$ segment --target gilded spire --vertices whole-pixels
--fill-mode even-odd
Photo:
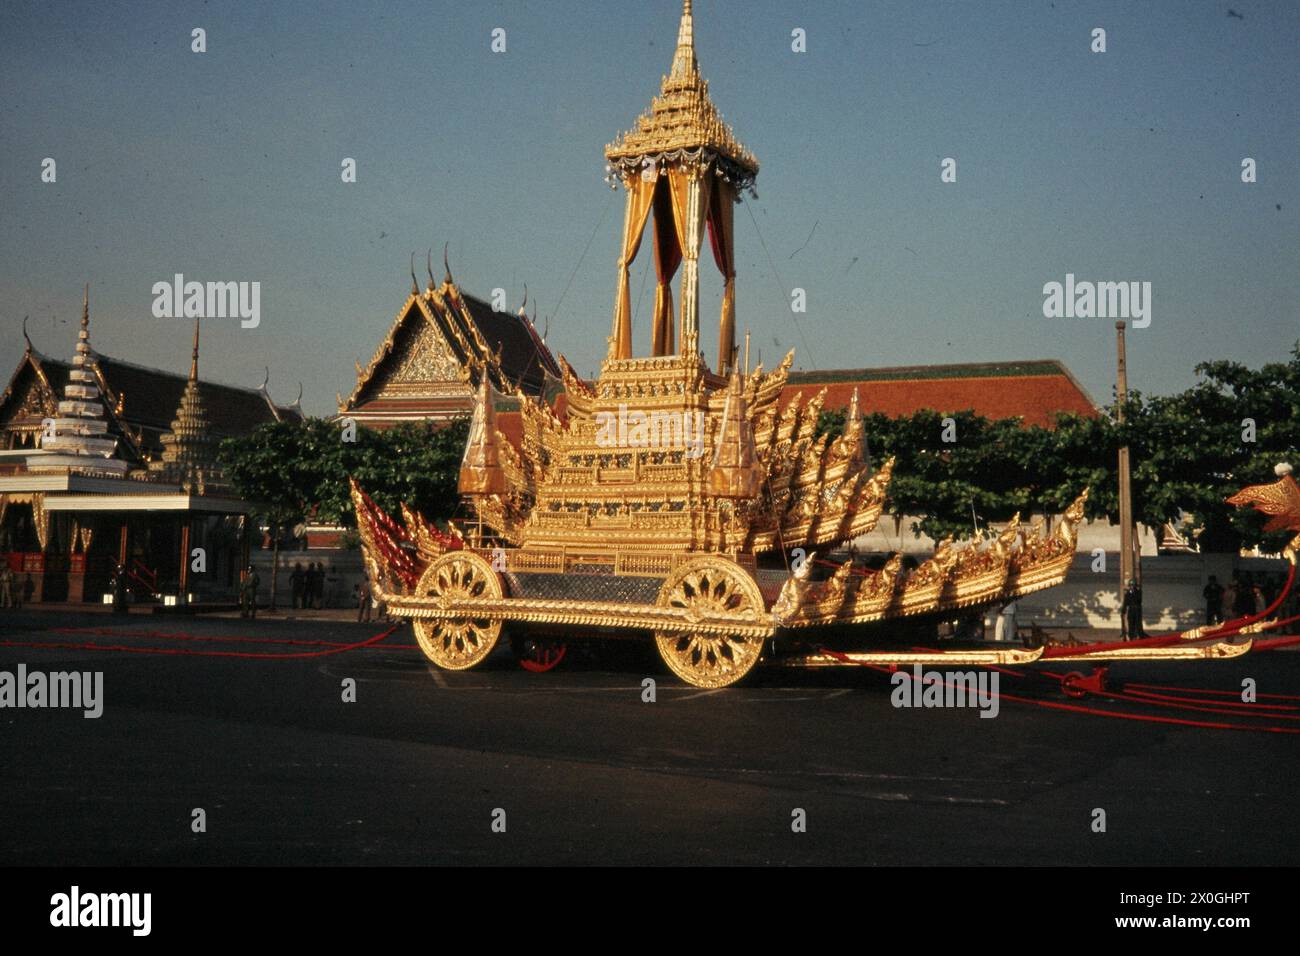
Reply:
[[[458,488],[461,494],[472,495],[492,495],[505,494],[508,490],[508,481],[500,463],[496,432],[496,422],[491,383],[485,367],[481,376],[478,398],[472,415],[468,440],[459,475]]]
[[[710,99],[707,82],[701,77],[695,50],[692,5],[688,0],[683,6],[676,47],[670,73],[662,78],[660,95],[653,99],[649,111],[641,115],[632,129],[619,135],[605,150],[606,160],[625,177],[638,174],[648,162],[686,163],[710,167],[736,184],[737,191],[749,186],[758,172],[758,161],[736,138]]]
[[[694,47],[692,5],[691,0],[684,0],[684,7],[679,29],[677,45],[670,75],[676,80],[698,75],[699,70]]]
[[[739,498],[754,498],[761,488],[762,476],[757,460],[753,433],[739,371],[732,369],[717,439],[716,449],[709,475],[709,490],[720,497]]]
[[[838,440],[838,450],[841,455],[855,464],[861,463],[863,459],[863,448],[864,442],[863,425],[859,402],[858,388],[855,386],[847,409],[842,433]]]
[[[198,382],[198,366],[200,331],[200,321],[196,318],[193,339],[190,373],[169,431],[159,438],[163,448],[161,458],[149,464],[150,471],[164,481],[180,485],[186,493],[201,495],[225,485],[222,469],[217,461],[217,437],[211,433]]]

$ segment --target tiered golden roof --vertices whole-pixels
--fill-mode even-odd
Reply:
[[[648,161],[657,165],[663,162],[715,162],[742,188],[751,184],[759,169],[758,161],[736,138],[709,97],[708,82],[701,76],[694,47],[692,1],[685,0],[674,60],[669,74],[662,77],[660,95],[653,99],[650,109],[639,117],[634,128],[619,135],[605,150],[606,159],[626,175],[635,173]]]
[[[150,474],[164,481],[180,485],[186,493],[202,495],[225,487],[224,474],[218,460],[218,438],[211,431],[198,384],[199,322],[196,318],[189,376],[169,432],[159,438],[163,448],[161,459],[149,464]]]

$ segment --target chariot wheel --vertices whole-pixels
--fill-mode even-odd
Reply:
[[[716,556],[705,556],[690,561],[675,569],[663,583],[657,601],[659,606],[678,610],[687,622],[699,623],[718,618],[734,618],[739,623],[756,624],[765,621],[765,605],[757,585],[750,575],[732,561]],[[656,632],[655,637],[659,652],[669,669],[686,683],[702,688],[718,688],[730,685],[746,676],[760,658],[767,635],[744,636],[716,630],[716,620],[706,629],[682,633]]]
[[[502,629],[502,621],[475,617],[468,616],[443,619],[413,619],[413,628],[418,645],[430,661],[445,670],[465,670],[480,664],[494,649]],[[503,590],[499,577],[487,561],[472,551],[459,550],[442,554],[424,571],[417,586],[416,596],[433,598],[441,609],[453,609],[468,601],[502,598]]]

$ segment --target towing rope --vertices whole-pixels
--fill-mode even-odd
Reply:
[[[1028,704],[1048,709],[1126,720],[1202,728],[1285,734],[1300,734],[1300,727],[1250,725],[1145,714],[1135,714],[1026,697],[990,691],[992,695],[1001,700]],[[820,647],[819,651],[845,664],[854,664],[882,673],[903,673],[912,681],[913,675],[899,666],[887,666],[851,660],[850,655]],[[1104,696],[1140,703],[1156,703],[1139,698],[1130,698],[1111,692],[1099,692]],[[955,685],[941,679],[938,683],[942,686],[958,689]],[[992,666],[987,669],[1003,673],[1006,669]],[[1279,715],[1261,714],[1262,717]]]
[[[69,634],[89,634],[100,636],[140,638],[151,640],[164,640],[245,644],[302,646],[307,647],[332,647],[343,648],[353,646],[347,642],[320,640],[303,640],[287,638],[265,638],[225,635],[198,635],[179,632],[166,632],[154,630],[127,631],[98,627],[62,627],[49,629],[52,633]],[[388,644],[383,649],[417,649],[415,644]]]
[[[159,648],[146,648],[127,645],[112,645],[92,643],[52,642],[29,642],[7,641],[0,642],[0,646],[43,649],[61,649],[165,655],[275,660],[301,659],[328,656],[375,645],[397,630],[400,625],[396,625],[363,641],[331,647],[321,650],[290,653],[269,653],[199,650],[169,647]]]

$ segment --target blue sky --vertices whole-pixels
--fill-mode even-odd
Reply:
[[[151,285],[181,271],[188,279],[261,281],[261,326],[243,330],[236,319],[205,322],[203,376],[255,387],[269,364],[273,395],[287,403],[303,381],[307,411],[328,414],[374,351],[409,289],[408,257],[450,241],[452,269],[463,288],[482,297],[503,286],[516,307],[525,281],[550,325],[549,344],[587,374],[598,368],[610,327],[622,196],[604,185],[603,146],[647,107],[671,59],[680,7],[678,0],[372,3],[6,3],[0,10],[0,354],[5,376],[21,354],[23,315],[38,349],[70,355],[84,281],[91,282],[93,344],[105,353],[180,371],[188,367],[189,323],[151,316]],[[737,211],[738,321],[768,364],[794,346],[797,368],[853,367],[1054,357],[1064,360],[1098,401],[1109,400],[1113,379],[1113,322],[1043,318],[1043,284],[1065,278],[1151,281],[1152,325],[1128,335],[1132,385],[1161,393],[1190,386],[1196,361],[1224,357],[1255,365],[1285,356],[1299,335],[1300,4],[1287,2],[1009,2],[696,0],[696,47],[715,102],[762,164],[756,201]],[[648,246],[632,269],[637,351],[648,348]],[[702,339],[714,360],[719,280],[705,270]],[[807,289],[808,314],[792,317],[788,294]],[[40,182],[42,158],[57,159],[58,183]],[[940,183],[942,158],[957,159],[957,183]],[[190,52],[192,28],[207,30],[208,53]],[[358,182],[341,183],[342,158],[357,159]],[[1242,158],[1257,160],[1258,183],[1241,183]],[[1089,51],[1093,27],[1107,30],[1107,53]],[[790,52],[793,28],[807,31],[807,53]],[[506,29],[506,53],[489,50],[495,27]]]

